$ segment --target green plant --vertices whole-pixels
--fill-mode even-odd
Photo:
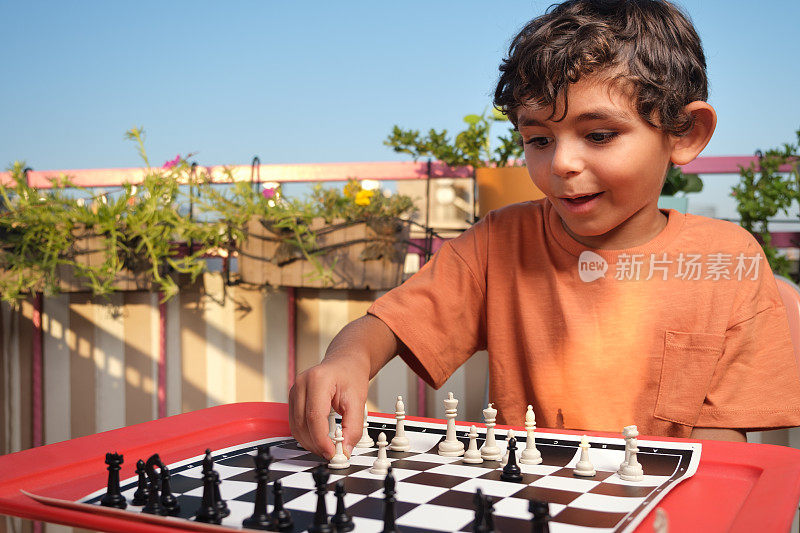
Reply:
[[[492,106],[492,112],[487,117],[487,111],[480,115],[471,114],[464,117],[467,128],[457,134],[452,141],[447,137],[447,129],[439,132],[432,128],[425,137],[417,130],[405,130],[396,125],[384,143],[396,152],[411,154],[415,160],[421,157],[433,157],[451,166],[459,166],[470,165],[474,168],[478,168],[494,166],[503,167],[520,163],[523,152],[520,134],[513,127],[509,127],[507,136],[498,136],[499,145],[492,150],[491,127],[492,122],[507,122],[508,118]]]
[[[41,191],[28,185],[25,163],[17,161],[9,169],[13,183],[6,185],[0,184],[0,232],[2,239],[0,250],[0,290],[3,300],[14,302],[32,291],[56,292],[58,283],[57,269],[62,259],[62,252],[69,248],[73,240],[71,223],[68,215],[70,200],[63,195],[63,189],[56,187],[48,191]],[[68,184],[67,180],[62,177],[56,180],[61,184]]]
[[[700,177],[696,174],[684,174],[680,167],[671,166],[668,172],[662,188],[661,195],[668,196],[674,196],[681,192],[685,194],[699,192],[703,190],[703,183]]]
[[[179,183],[188,179],[190,167],[185,158],[178,158],[161,168],[151,168],[144,148],[143,130],[135,128],[126,133],[128,139],[136,141],[139,152],[147,166],[142,183],[135,186],[126,183],[119,191],[92,196],[92,192],[76,186],[65,176],[53,180],[50,190],[39,190],[27,184],[23,163],[17,162],[10,168],[14,186],[0,185],[1,208],[0,230],[6,237],[0,260],[0,294],[4,300],[15,301],[34,290],[50,294],[59,290],[62,275],[68,271],[95,295],[104,295],[113,291],[119,275],[125,271],[140,274],[168,299],[179,291],[172,273],[185,274],[195,278],[206,268],[202,256],[222,241],[207,225],[193,220],[181,211],[180,205],[189,199],[180,191]],[[181,244],[194,241],[199,245],[187,250]],[[81,193],[84,198],[77,198],[75,193]]]
[[[776,274],[789,275],[789,261],[773,247],[769,229],[769,219],[780,213],[788,214],[790,208],[795,201],[800,200],[800,175],[798,171],[798,146],[786,142],[782,147],[768,150],[759,157],[758,164],[752,163],[746,168],[740,166],[740,182],[732,188],[732,196],[736,198],[738,212],[741,218],[740,225],[758,237],[771,267]],[[790,172],[780,171],[786,165],[790,166]],[[796,133],[800,145],[800,129]]]

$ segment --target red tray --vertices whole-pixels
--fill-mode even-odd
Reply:
[[[105,453],[115,451],[129,457],[141,457],[157,452],[167,464],[201,454],[205,448],[217,449],[264,438],[289,435],[287,404],[274,403],[241,403],[210,408],[11,454],[0,457],[0,513],[31,519],[101,530],[132,532],[174,532],[176,528],[131,521],[44,505],[24,496],[20,490],[52,498],[75,500],[105,486],[107,475],[104,465]],[[769,445],[703,441],[702,455],[696,475],[675,487],[659,505],[667,511],[671,530],[716,532],[788,531],[800,499],[800,450]],[[126,461],[120,474],[122,479],[136,475],[134,461]],[[644,532],[652,531],[653,513],[636,530]],[[541,429],[546,432],[572,434],[579,432]],[[643,440],[680,440],[641,436]],[[440,422],[422,418],[408,417],[413,420]]]

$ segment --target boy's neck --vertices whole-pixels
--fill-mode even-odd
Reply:
[[[650,210],[646,208],[634,214],[619,226],[604,234],[593,236],[584,236],[575,234],[561,219],[562,227],[573,239],[583,245],[593,249],[616,250],[623,250],[643,245],[657,237],[666,226],[669,218],[657,208]]]

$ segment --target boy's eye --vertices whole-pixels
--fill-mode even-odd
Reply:
[[[537,136],[539,137],[532,137],[525,142],[525,144],[533,145],[536,148],[543,148],[547,146],[550,142],[549,138],[545,137]]]
[[[594,143],[599,144],[607,143],[617,136],[617,132],[593,132],[587,135],[587,139]]]

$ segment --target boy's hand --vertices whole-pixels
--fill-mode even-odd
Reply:
[[[364,407],[368,390],[370,371],[369,363],[364,364],[355,357],[343,357],[341,358],[327,358],[321,363],[307,370],[298,376],[289,394],[289,419],[291,431],[296,440],[306,449],[329,460],[334,454],[334,445],[329,436],[328,417],[331,407],[342,416],[343,444],[345,454],[349,457],[354,444],[360,439],[363,429]]]

